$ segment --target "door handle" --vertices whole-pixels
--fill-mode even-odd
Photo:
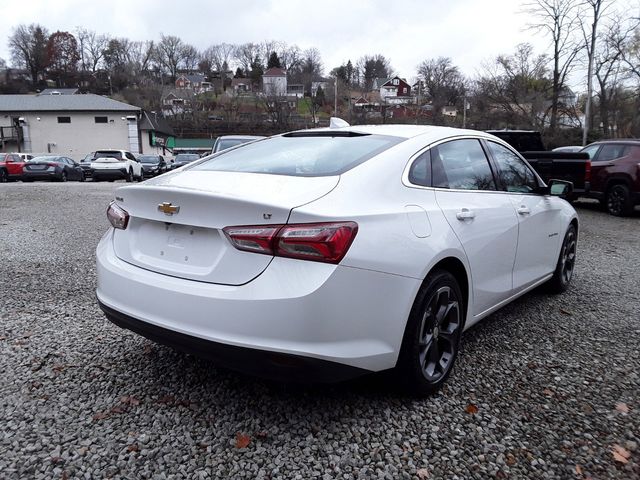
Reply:
[[[531,214],[529,208],[523,205],[524,206],[521,206],[516,210],[518,214],[523,215]]]
[[[456,218],[461,221],[462,221],[475,218],[475,213],[472,211],[466,208],[462,208],[457,214],[456,212]]]

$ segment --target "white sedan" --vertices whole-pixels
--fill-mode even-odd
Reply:
[[[462,331],[536,286],[547,283],[551,292],[565,291],[573,275],[579,222],[575,210],[559,196],[570,193],[570,183],[552,180],[547,187],[526,162],[507,143],[483,132],[429,126],[383,125],[306,130],[272,137],[222,152],[141,184],[119,188],[107,214],[112,226],[97,247],[98,301],[110,321],[161,343],[213,359],[218,364],[264,376],[321,381],[337,381],[367,373],[396,368],[405,385],[416,394],[427,394],[439,388],[453,369]]]

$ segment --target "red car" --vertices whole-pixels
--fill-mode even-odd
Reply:
[[[14,153],[0,153],[0,184],[12,180],[17,180],[22,178],[23,172],[24,162],[18,154]]]
[[[591,187],[587,195],[580,195],[600,200],[610,214],[617,216],[631,215],[636,205],[640,205],[640,140],[606,140],[593,143],[586,147],[581,151],[588,154],[591,160]]]

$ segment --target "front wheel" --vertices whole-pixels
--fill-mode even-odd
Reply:
[[[444,383],[450,374],[458,354],[459,344],[464,321],[464,300],[458,283],[452,274],[443,270],[436,270],[429,274],[414,303],[406,328],[397,368],[406,388],[410,393],[422,396],[436,392]]]
[[[129,183],[133,182],[134,178],[134,175],[132,170],[130,169],[127,174],[126,178],[126,182],[130,182]]]
[[[574,273],[577,245],[577,231],[574,225],[571,223],[565,235],[560,253],[553,276],[549,281],[548,286],[551,293],[559,294],[567,290]]]
[[[81,182],[85,182],[86,178],[85,174],[86,173],[82,172],[81,171],[79,181]]]
[[[633,205],[629,188],[623,184],[615,184],[608,190],[606,198],[606,207],[609,214],[616,216],[628,216],[633,210]]]

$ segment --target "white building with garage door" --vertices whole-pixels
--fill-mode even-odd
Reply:
[[[55,154],[68,156],[78,160],[83,158],[87,153],[100,149],[120,149],[136,153],[140,152],[140,140],[138,124],[141,113],[140,108],[105,97],[93,94],[41,95],[0,95],[0,152],[26,152],[38,154]]]

